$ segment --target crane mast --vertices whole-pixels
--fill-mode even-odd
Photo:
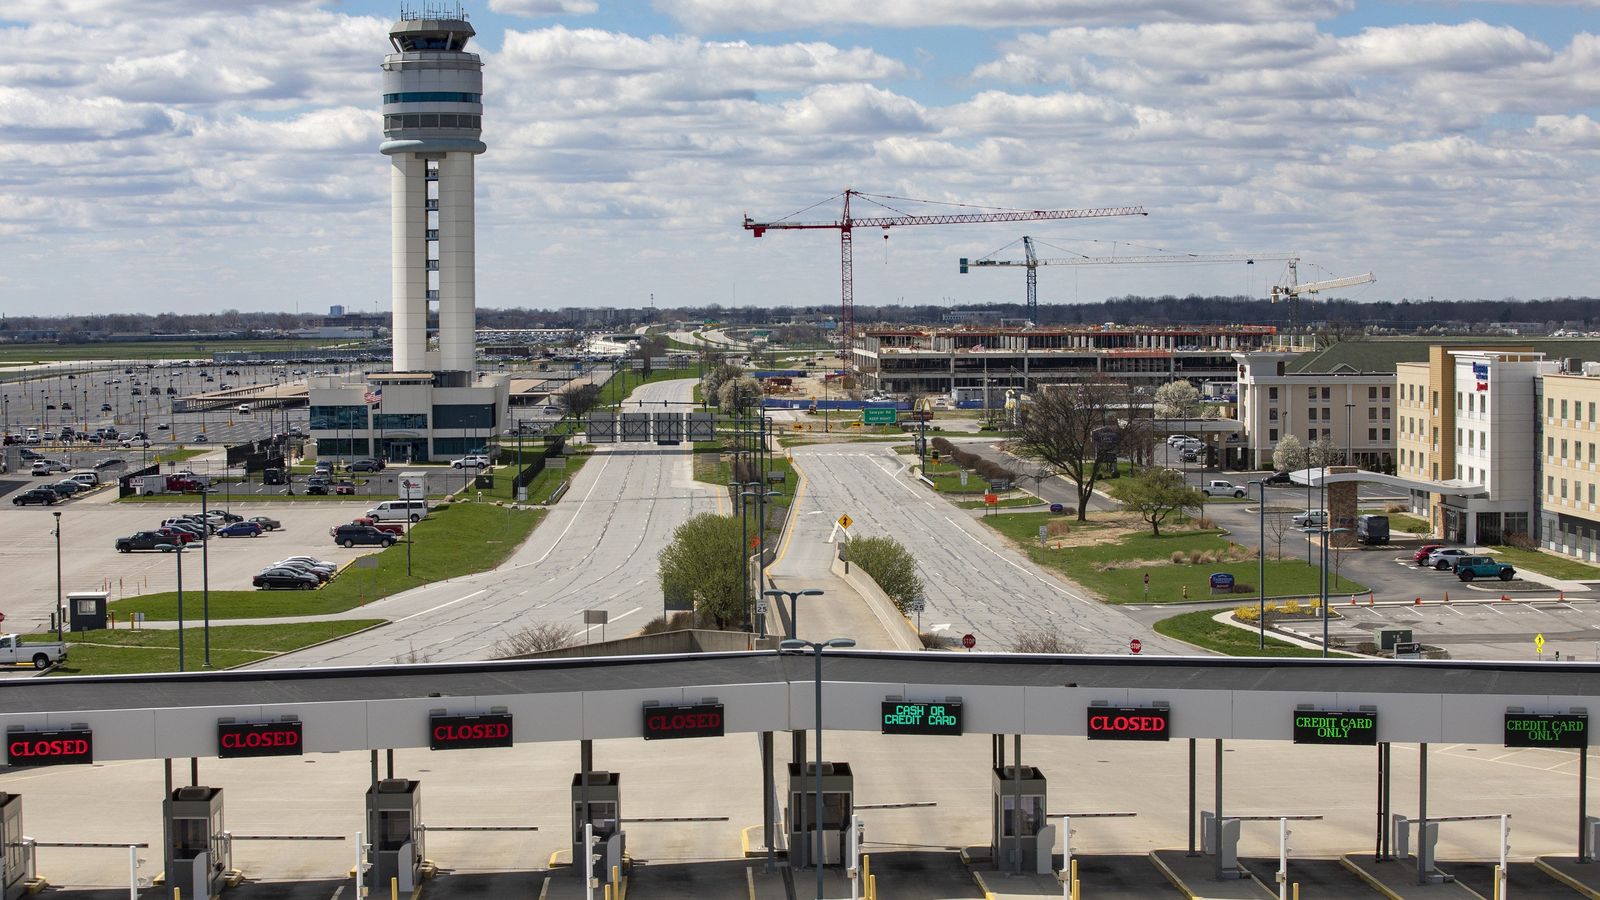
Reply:
[[[767,222],[758,222],[746,214],[742,226],[758,239],[769,230],[837,230],[840,234],[841,292],[840,352],[844,365],[851,366],[855,341],[855,327],[853,305],[853,229],[876,227],[886,230],[897,226],[990,223],[1147,215],[1142,206],[1109,207],[1068,210],[1009,210],[979,213],[948,213],[929,215],[906,215],[856,217],[851,214],[851,198],[863,198],[875,203],[879,200],[907,201],[912,199],[869,194],[847,188],[843,193],[842,215],[837,220],[821,222],[790,221],[789,217]]]

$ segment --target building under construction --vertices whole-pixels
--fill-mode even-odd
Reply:
[[[1017,328],[970,326],[951,328],[863,329],[852,360],[864,390],[895,394],[946,395],[959,402],[1002,398],[1006,389],[1028,391],[1038,384],[1058,383],[1103,375],[1124,383],[1154,387],[1182,378],[1195,383],[1237,381],[1237,363],[1230,354],[1267,349],[1280,342],[1273,326],[1214,326],[1128,327],[1109,325],[1059,328]]]

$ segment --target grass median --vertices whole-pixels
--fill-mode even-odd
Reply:
[[[984,516],[982,522],[1016,542],[1036,564],[1052,568],[1099,595],[1107,603],[1174,603],[1210,599],[1248,599],[1257,596],[1258,569],[1254,552],[1231,544],[1215,529],[1166,531],[1157,538],[1146,531],[1131,532],[1092,522],[1086,524],[1045,512]],[[1266,579],[1269,596],[1312,595],[1320,590],[1320,569],[1295,559],[1267,560]],[[1040,546],[1039,528],[1053,522],[1067,521],[1068,535],[1093,532],[1093,540],[1048,547]],[[1366,586],[1329,572],[1329,591],[1332,595],[1367,592]],[[1212,595],[1209,577],[1216,572],[1234,575],[1234,592]]]
[[[68,635],[68,662],[52,671],[52,675],[98,675],[179,671],[177,629],[118,629],[81,632]],[[383,623],[382,618],[268,625],[214,625],[209,629],[212,668],[219,669],[243,665],[306,646],[337,638]],[[184,670],[202,671],[205,660],[205,633],[201,627],[184,628]],[[54,641],[54,633],[27,635],[25,642]]]
[[[1522,549],[1508,546],[1495,546],[1492,551],[1497,559],[1510,564],[1519,570],[1526,570],[1563,580],[1586,581],[1600,581],[1600,568],[1584,563],[1535,550]]]
[[[1302,647],[1268,636],[1265,649],[1260,648],[1258,634],[1215,621],[1216,610],[1201,610],[1182,614],[1158,621],[1154,626],[1156,632],[1223,655],[1261,657],[1321,657],[1321,650]],[[1346,657],[1347,654],[1335,652],[1333,656]]]
[[[407,546],[403,541],[375,554],[378,564],[375,568],[346,567],[335,579],[316,591],[211,590],[210,596],[211,619],[321,615],[352,609],[389,595],[435,581],[495,569],[522,543],[545,514],[545,510],[517,510],[490,504],[460,503],[439,508],[412,529],[412,574],[407,576]],[[119,621],[128,620],[134,612],[143,612],[149,620],[175,620],[178,599],[173,591],[127,598],[110,604]],[[200,592],[197,586],[185,591],[186,616],[199,610]]]

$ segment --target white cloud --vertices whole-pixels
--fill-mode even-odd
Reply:
[[[697,31],[779,30],[850,25],[897,28],[956,26],[985,29],[1022,27],[1031,28],[1078,24],[1118,24],[1138,22],[1247,22],[1329,18],[1354,8],[1354,0],[1109,0],[879,0],[870,4],[855,0],[654,0],[655,6]]]
[[[561,15],[587,15],[597,11],[598,3],[593,0],[489,0],[490,11],[532,18]]]

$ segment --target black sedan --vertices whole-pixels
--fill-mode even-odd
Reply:
[[[274,567],[263,571],[255,576],[252,581],[253,586],[259,589],[295,589],[306,590],[315,589],[321,581],[315,575],[285,567]]]
[[[53,505],[60,501],[60,496],[54,491],[44,488],[36,488],[24,492],[12,498],[13,505]]]

